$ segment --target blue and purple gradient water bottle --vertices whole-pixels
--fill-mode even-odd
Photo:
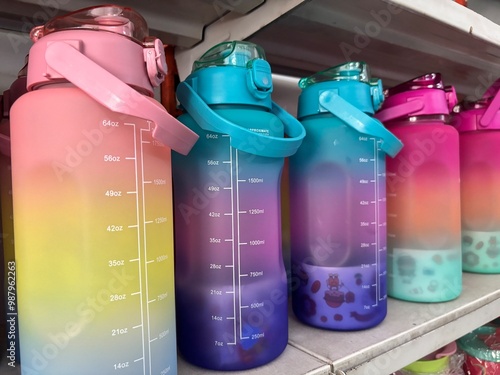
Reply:
[[[350,62],[326,70],[300,80],[299,85],[303,90],[299,98],[298,117],[308,132],[300,149],[290,160],[290,197],[293,309],[298,318],[309,325],[336,330],[356,330],[371,327],[379,323],[385,318],[387,306],[386,295],[386,234],[385,155],[397,155],[403,144],[372,116],[380,106],[383,99],[381,80],[371,80],[367,64],[360,62]]]
[[[252,368],[269,362],[281,354],[286,346],[288,338],[287,295],[287,279],[281,252],[280,181],[284,158],[296,152],[305,134],[302,124],[271,101],[272,83],[271,70],[260,47],[251,43],[231,41],[220,44],[207,51],[194,65],[193,72],[177,88],[177,96],[186,113],[180,116],[179,120],[200,135],[199,140],[188,157],[172,156],[174,189],[178,348],[188,362],[202,367],[219,370],[240,370]]]

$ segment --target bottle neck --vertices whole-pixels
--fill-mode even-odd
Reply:
[[[387,126],[398,125],[444,125],[449,123],[449,115],[438,114],[436,115],[426,115],[412,116],[388,121],[384,124]]]

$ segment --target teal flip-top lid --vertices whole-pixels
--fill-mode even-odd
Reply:
[[[261,47],[249,42],[232,41],[219,44],[211,48],[194,63],[193,72],[182,82],[178,86],[176,92],[180,104],[201,128],[208,131],[229,135],[231,146],[243,151],[266,157],[287,157],[293,155],[297,150],[305,136],[305,129],[299,121],[271,100],[272,84],[271,70]],[[286,136],[271,136],[245,128],[219,114],[215,109],[230,104],[230,109],[239,110],[241,107],[232,104],[251,105],[252,110],[268,111],[275,116],[265,116],[283,125],[283,129]],[[255,144],[265,144],[266,147],[255,147]],[[255,121],[259,118],[256,112]]]
[[[270,64],[266,61],[264,50],[254,43],[242,41],[228,41],[216,45],[203,54],[199,59],[194,62],[192,72],[186,80],[207,104],[250,104],[264,107],[268,109],[272,108],[271,95],[273,88]]]
[[[384,99],[382,82],[371,78],[368,67],[365,62],[349,62],[325,70],[300,80],[299,85],[302,89],[298,106],[298,119],[303,120],[309,116],[329,114],[337,118],[357,132],[380,139],[381,143],[381,150],[393,157],[400,151],[403,146],[402,142],[383,126],[383,124],[372,116],[381,105]]]
[[[265,53],[261,46],[259,46],[253,43],[241,41],[230,41],[226,42],[223,42],[214,46],[204,53],[199,59],[194,62],[192,72],[205,68],[217,66],[230,66],[246,68],[248,63],[256,59],[261,59],[266,60]]]
[[[299,81],[299,86],[302,90],[299,100],[298,113],[298,117],[302,118],[306,116],[329,112],[319,104],[319,98],[322,93],[327,90],[332,90],[345,100],[363,112],[371,115],[375,113],[380,107],[384,99],[382,83],[380,79],[372,79],[368,65],[364,62],[348,62],[343,64],[335,66],[319,72],[311,76],[303,78]]]

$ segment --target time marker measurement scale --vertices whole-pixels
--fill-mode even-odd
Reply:
[[[386,237],[386,230],[387,226],[386,215],[386,176],[385,169],[380,167],[380,159],[376,157],[368,159],[373,165],[373,178],[369,180],[375,191],[374,195],[375,199],[369,201],[374,211],[374,220],[369,223],[374,226],[374,241],[369,244],[374,250],[376,261],[369,266],[376,268],[377,281],[370,286],[375,289],[375,295],[373,307],[378,306],[379,302],[387,299],[385,284],[386,273],[385,268],[385,259],[387,251],[387,246],[386,241],[380,241]],[[385,153],[381,150],[380,146],[382,142],[379,138],[372,137],[368,137],[367,142],[373,142],[373,155],[385,158]],[[382,263],[384,271],[381,273]],[[361,140],[366,137],[360,137]]]
[[[250,176],[241,176],[240,151],[229,146],[229,135],[222,134],[218,135],[213,134],[228,144],[228,150],[227,159],[215,160],[207,160],[207,165],[212,164],[213,169],[220,165],[219,177],[221,172],[228,177],[229,185],[221,187],[212,185],[207,188],[213,191],[220,189],[221,195],[215,199],[226,202],[220,206],[227,207],[227,211],[222,212],[223,220],[227,219],[223,229],[219,226],[210,226],[221,230],[210,235],[209,242],[217,244],[224,248],[224,263],[221,268],[217,263],[211,263],[210,267],[215,270],[230,270],[230,281],[225,285],[231,285],[231,289],[227,289],[223,292],[232,299],[233,310],[232,315],[221,318],[231,322],[233,334],[226,335],[227,341],[220,343],[227,345],[236,345],[238,340],[255,339],[263,333],[251,334],[244,332],[244,316],[251,309],[263,307],[264,303],[260,301],[249,302],[242,290],[242,285],[250,283],[251,279],[256,280],[264,275],[264,271],[259,269],[242,269],[242,262],[243,252],[250,251],[252,247],[265,245],[265,239],[246,238],[242,222],[242,218],[253,220],[262,220],[266,210],[258,203],[248,207],[242,207],[241,201],[248,202],[248,198],[242,197],[241,186],[251,184],[263,184],[265,180],[264,176],[259,176],[254,173]],[[211,220],[219,220],[219,216],[216,211],[209,214]],[[253,156],[243,153],[245,159]],[[212,291],[211,293],[217,295],[218,291]]]
[[[143,125],[139,123],[123,123],[123,128],[128,132],[133,132],[133,156],[125,156],[123,164],[128,165],[133,164],[133,174],[135,178],[132,190],[127,190],[124,199],[132,198],[135,216],[132,224],[119,225],[109,224],[107,230],[111,236],[122,234],[128,238],[135,237],[130,243],[135,243],[137,247],[135,256],[129,259],[110,259],[108,263],[109,267],[136,267],[135,271],[131,269],[130,274],[137,274],[136,278],[127,289],[130,293],[115,294],[116,300],[112,295],[110,299],[118,303],[130,298],[140,313],[136,315],[138,323],[111,329],[112,337],[122,336],[126,344],[124,353],[133,348],[134,352],[128,358],[113,364],[113,368],[121,373],[128,373],[125,369],[130,368],[130,373],[139,374],[166,374],[176,369],[175,358],[170,358],[166,361],[165,356],[175,344],[175,326],[173,321],[168,322],[168,310],[173,308],[172,269],[168,270],[169,265],[173,260],[165,244],[172,241],[165,233],[171,232],[172,220],[166,216],[172,211],[168,201],[170,185],[169,170],[162,170],[154,166],[155,159],[163,158],[169,160],[169,151],[151,136],[153,124],[148,121]],[[122,190],[117,189],[107,189],[105,194],[110,198],[119,200],[122,196]],[[121,159],[120,155],[110,154],[103,157],[110,163],[119,163]],[[142,340],[128,342],[127,336],[136,334],[137,331]],[[138,341],[143,344],[137,346]]]
[[[15,230],[20,232],[16,245],[19,256],[19,307],[26,319],[20,331],[20,343],[22,351],[34,354],[23,361],[23,371],[46,371],[42,374],[63,373],[70,368],[73,375],[84,375],[98,371],[128,375],[164,375],[177,372],[173,261],[173,228],[171,194],[170,150],[151,138],[153,123],[133,117],[126,122],[113,120],[117,115],[101,107],[88,115],[88,123],[97,125],[92,128],[65,127],[57,139],[41,128],[31,135],[40,142],[33,146],[33,156],[18,160],[17,168],[26,174],[16,182],[19,193]],[[40,179],[35,165],[52,165],[62,157],[72,162],[71,167]],[[45,199],[32,199],[40,192],[50,192]],[[75,106],[93,99],[81,95]],[[92,360],[81,363],[83,351]],[[44,147],[50,137],[55,147]],[[25,253],[32,248],[38,249],[27,257]]]

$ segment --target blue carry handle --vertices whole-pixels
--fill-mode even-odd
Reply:
[[[376,137],[382,139],[381,150],[393,158],[400,150],[403,146],[402,142],[392,133],[384,127],[382,123],[376,119],[364,113],[338,95],[335,90],[328,90],[321,93],[319,100],[320,105],[347,124],[359,132],[367,135]]]
[[[287,157],[295,154],[301,144],[305,134],[305,130],[301,123],[274,102],[272,104],[271,112],[279,118],[284,126],[284,131],[288,138],[269,136],[254,132],[238,125],[226,119],[219,115],[210,108],[189,84],[184,81],[179,84],[176,92],[178,100],[184,108],[199,126],[205,130],[229,135],[231,146],[240,150],[260,156],[271,157]],[[256,147],[256,145],[262,145],[262,147]]]

